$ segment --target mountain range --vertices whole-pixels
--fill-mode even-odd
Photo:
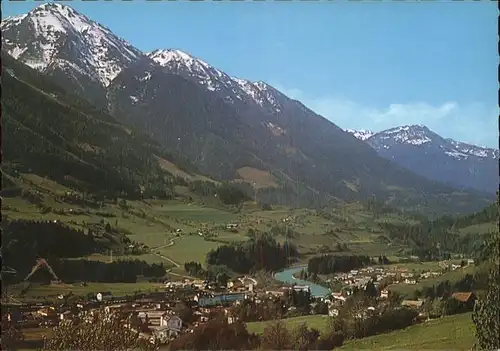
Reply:
[[[379,155],[429,179],[447,183],[453,186],[466,189],[470,188],[489,193],[494,193],[498,190],[499,180],[498,176],[499,166],[499,150],[481,147],[453,140],[448,138],[444,138],[422,125],[409,125],[389,129],[376,133],[364,130],[345,130],[359,139],[364,141],[377,151]]]
[[[148,162],[156,161],[155,170],[161,162],[175,163],[182,158],[186,166],[208,177],[221,181],[244,181],[253,186],[259,201],[297,206],[319,206],[335,201],[359,201],[375,196],[394,205],[413,209],[426,208],[443,212],[461,212],[478,210],[495,197],[468,191],[458,191],[452,186],[425,178],[379,155],[375,149],[311,110],[298,101],[291,99],[265,82],[254,82],[230,76],[202,60],[180,50],[162,49],[144,53],[116,35],[110,30],[65,5],[51,3],[39,6],[27,14],[2,20],[2,50],[3,62],[12,61],[11,65],[38,82],[45,81],[36,87],[22,79],[19,88],[41,92],[38,99],[47,98],[46,86],[56,85],[72,96],[71,102],[57,99],[59,106],[51,105],[55,110],[70,105],[79,112],[72,118],[84,115],[108,119],[125,130],[133,130],[132,136],[141,140],[141,150],[147,153],[145,145],[154,145],[154,153],[144,158]],[[133,170],[132,163],[128,177],[148,187],[152,179],[159,179],[159,173],[146,177],[143,171]],[[104,149],[104,144],[96,145],[89,139],[85,142],[88,153]],[[57,135],[73,146],[73,137],[60,130]],[[18,122],[18,107],[15,103],[9,117]],[[35,123],[49,123],[50,114]],[[15,163],[19,155],[12,151],[10,160]],[[11,148],[25,140],[10,140]],[[20,74],[12,71],[10,77],[18,80]],[[94,126],[83,124],[90,132]],[[126,146],[123,138],[117,145]],[[4,64],[2,75],[9,67]],[[19,68],[19,62],[29,67]],[[78,164],[86,161],[75,159]],[[44,137],[45,130],[38,138]]]

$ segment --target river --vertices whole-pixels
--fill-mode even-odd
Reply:
[[[291,284],[304,285],[308,285],[311,291],[311,295],[315,297],[323,297],[331,293],[329,289],[314,283],[307,281],[299,279],[294,279],[293,275],[300,272],[303,269],[307,267],[305,266],[296,267],[287,269],[280,272],[274,274],[275,279],[284,283]]]

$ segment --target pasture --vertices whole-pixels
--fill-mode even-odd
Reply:
[[[194,261],[204,263],[206,255],[209,251],[218,247],[221,243],[206,241],[203,237],[196,235],[187,235],[178,238],[174,243],[174,245],[162,248],[154,251],[170,258],[182,266],[185,262]]]
[[[132,295],[137,292],[144,292],[161,291],[165,289],[163,284],[159,283],[152,283],[145,281],[139,281],[135,283],[99,283],[95,282],[89,283],[85,286],[81,284],[54,284],[46,285],[33,283],[23,296],[19,297],[20,292],[27,287],[27,283],[25,283],[9,286],[9,293],[15,294],[15,299],[29,301],[49,301],[56,300],[59,295],[61,294],[65,295],[71,292],[77,296],[85,296],[90,293],[109,292],[116,296]]]
[[[327,328],[329,316],[325,315],[309,315],[307,316],[303,316],[283,319],[281,320],[286,326],[290,331],[304,322],[309,328],[314,328],[323,333]],[[253,322],[247,323],[247,328],[250,333],[260,334],[264,333],[265,328],[275,321],[264,321],[260,322]]]
[[[368,349],[373,350],[470,350],[474,342],[474,327],[471,317],[471,313],[445,317],[409,327],[405,329],[388,333],[346,342],[341,349],[348,350]]]
[[[376,221],[403,221],[401,217],[390,214],[377,218],[364,210],[362,204],[356,203],[326,210],[325,214],[309,209],[292,209],[276,205],[270,210],[261,210],[253,203],[249,202],[238,212],[220,206],[210,207],[198,202],[191,202],[176,200],[127,201],[125,206],[115,203],[106,202],[101,208],[89,208],[67,203],[55,201],[55,196],[64,192],[68,189],[46,179],[31,175],[23,175],[21,181],[24,188],[34,188],[43,194],[43,206],[49,206],[55,211],[44,211],[22,198],[5,198],[2,204],[3,214],[13,219],[59,220],[71,226],[84,230],[99,222],[108,223],[134,241],[145,244],[152,250],[151,254],[145,254],[137,256],[116,256],[115,252],[113,260],[120,259],[135,258],[152,263],[163,262],[171,267],[170,259],[182,267],[184,262],[191,261],[205,262],[206,253],[225,243],[247,241],[247,231],[251,228],[269,232],[274,228],[277,242],[285,241],[285,236],[276,232],[290,228],[294,233],[289,240],[296,245],[303,260],[323,252],[336,253],[336,243],[346,244],[350,253],[372,255],[397,255],[401,247],[387,245],[380,238],[381,233]],[[109,253],[91,255],[89,259],[110,262]],[[198,235],[200,230],[214,235],[214,241],[209,241]],[[233,232],[224,227],[229,223],[238,223],[239,227]],[[169,246],[173,239],[175,244]]]

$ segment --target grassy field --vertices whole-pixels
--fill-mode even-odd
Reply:
[[[175,202],[171,201],[171,202],[164,203],[160,201],[150,202],[154,205],[153,210],[158,213],[167,215],[171,217],[187,221],[201,223],[226,224],[238,220],[238,216],[235,212],[224,211],[217,209],[208,207],[204,207],[194,204],[190,204]]]
[[[164,285],[159,283],[139,282],[135,283],[90,283],[86,286],[82,286],[81,284],[55,284],[47,285],[33,284],[22,298],[19,297],[19,293],[27,286],[23,284],[14,285],[9,287],[9,292],[15,295],[17,300],[48,300],[57,299],[57,296],[61,294],[67,294],[71,292],[77,296],[84,296],[89,293],[110,292],[116,296],[132,295],[136,292],[148,292],[164,290]]]
[[[317,329],[321,332],[325,331],[327,327],[327,322],[329,317],[325,315],[310,315],[306,316],[303,316],[284,319],[280,320],[287,326],[287,328],[291,330],[301,324],[306,323],[309,328],[313,328]],[[247,327],[249,332],[258,334],[262,334],[267,326],[273,322],[267,321],[261,322],[253,322],[247,323]]]
[[[351,204],[335,209],[330,209],[326,216],[313,210],[305,209],[291,209],[275,205],[272,210],[264,211],[251,202],[245,204],[239,213],[221,206],[211,207],[207,206],[193,194],[193,198],[201,201],[191,202],[183,200],[163,200],[127,201],[127,208],[122,208],[116,204],[107,203],[100,209],[86,208],[72,204],[55,201],[55,196],[70,190],[65,187],[35,175],[27,174],[17,180],[22,188],[38,190],[43,196],[43,205],[49,206],[55,210],[66,210],[64,214],[52,212],[42,213],[40,208],[19,197],[13,198],[4,198],[2,204],[2,215],[15,219],[59,220],[84,231],[97,223],[104,221],[128,236],[132,240],[147,245],[153,252],[137,256],[116,256],[117,252],[113,252],[113,260],[130,258],[144,260],[150,263],[162,263],[174,268],[175,272],[182,275],[182,266],[186,261],[197,261],[204,264],[208,252],[225,243],[249,240],[246,234],[250,228],[270,232],[273,227],[290,228],[295,234],[290,241],[296,245],[304,260],[325,251],[334,253],[337,242],[346,243],[351,253],[373,255],[397,255],[401,247],[388,245],[378,240],[381,233],[377,226],[376,221],[403,221],[400,217],[390,214],[380,218],[375,218],[363,209],[362,204]],[[87,258],[108,263],[110,259],[108,251]],[[207,241],[197,233],[201,230],[206,231],[215,236],[215,241]],[[239,223],[238,232],[231,232],[225,229],[227,223]],[[286,237],[276,234],[276,241],[283,242]],[[181,268],[175,268],[168,259],[178,264]],[[79,215],[72,213],[76,210],[83,211]],[[182,232],[178,238],[176,232],[179,228]]]
[[[341,348],[345,350],[367,349],[376,350],[470,350],[474,342],[474,327],[471,318],[471,313],[445,317],[409,327],[403,330],[388,333],[348,342]]]
[[[204,263],[206,255],[211,249],[217,248],[220,244],[215,242],[207,241],[202,237],[197,235],[191,235],[178,238],[172,246],[166,247],[156,250],[162,254],[170,258],[181,265],[186,262],[193,261]]]
[[[48,213],[40,214],[40,209],[21,198],[6,198],[2,204],[4,214],[14,219],[60,220],[83,229],[90,223],[97,223],[104,218],[98,212],[106,212],[114,216],[103,219],[128,234],[131,240],[143,243],[152,248],[165,246],[175,237],[174,232],[178,229],[182,230],[183,236],[174,246],[161,248],[158,252],[180,263],[192,260],[204,261],[207,252],[222,243],[207,242],[202,237],[185,235],[189,233],[196,233],[202,228],[216,235],[218,240],[227,242],[247,240],[246,233],[249,228],[268,231],[275,226],[290,227],[296,234],[292,241],[302,253],[314,253],[322,247],[329,247],[333,250],[337,242],[347,243],[353,253],[376,255],[381,254],[391,255],[397,248],[388,246],[376,240],[378,235],[368,229],[375,226],[374,219],[358,205],[347,206],[341,210],[331,210],[332,214],[343,218],[346,222],[327,219],[317,215],[315,211],[304,209],[291,210],[287,208],[277,207],[269,211],[256,210],[254,206],[245,206],[241,213],[174,200],[168,201],[157,200],[128,202],[128,209],[124,210],[115,205],[109,204],[99,210],[84,208],[74,205],[54,202],[53,196],[68,189],[57,184],[32,175],[26,175],[24,187],[35,188],[44,194],[44,204],[56,209],[77,209],[86,211],[80,215]],[[232,233],[223,229],[227,223],[239,223],[238,233]],[[162,262],[157,256],[149,255],[142,258],[149,262]],[[325,234],[335,228],[335,235]],[[290,222],[284,223],[283,218],[291,218]],[[283,241],[284,237],[277,236],[277,241]]]
[[[89,256],[78,258],[79,259],[84,259],[88,260],[106,262],[104,263],[114,262],[120,260],[139,260],[144,261],[150,264],[157,263],[155,264],[163,263],[166,269],[172,268],[173,266],[172,264],[158,256],[152,253],[148,254],[136,255],[117,255],[113,254],[112,257],[108,254],[109,255],[101,254],[93,254]]]

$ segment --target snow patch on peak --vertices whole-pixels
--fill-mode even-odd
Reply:
[[[183,62],[186,66],[201,65],[207,68],[211,66],[204,61],[193,56],[183,51],[176,49],[158,49],[146,54],[146,55],[158,64],[162,66],[167,66],[171,62]]]
[[[389,129],[372,135],[371,137],[363,139],[363,134],[359,133],[361,137],[355,136],[362,140],[364,140],[377,150],[388,150],[392,148],[396,148],[400,145],[409,145],[421,147],[425,147],[425,152],[439,153],[443,153],[458,160],[465,160],[471,157],[483,158],[488,158],[499,159],[499,150],[486,148],[456,141],[451,139],[445,139],[427,128],[425,125],[406,125]],[[360,131],[345,130],[353,134]]]
[[[262,81],[258,81],[253,83],[258,89],[263,90],[263,91],[270,90],[270,85],[269,85],[266,83]]]
[[[499,159],[500,152],[498,149],[494,149],[481,146],[473,145],[466,143],[456,141],[452,139],[445,139],[450,144],[454,151],[459,152],[466,155],[473,156],[481,158],[488,158]]]
[[[421,125],[405,125],[384,131],[377,134],[381,140],[392,139],[394,142],[402,144],[421,145],[429,143],[433,141],[432,134],[425,126]]]
[[[1,26],[2,30],[9,28],[10,26],[18,24],[28,16],[27,14],[24,14],[16,16],[11,16],[7,17],[1,21]]]
[[[107,28],[89,19],[68,6],[56,3],[49,3],[38,6],[27,14],[3,20],[1,25],[4,48],[14,57],[35,69],[43,70],[52,65],[79,66],[79,71],[86,72],[89,78],[98,80],[102,85],[107,86],[120,73],[123,68],[140,57],[141,53],[125,41],[117,37]],[[71,61],[68,65],[62,61]]]
[[[175,49],[165,49],[163,50],[156,50],[146,54],[151,59],[159,65],[167,69],[174,74],[178,74],[196,82],[212,92],[224,94],[224,99],[229,103],[233,104],[238,101],[243,102],[252,101],[262,107],[271,109],[275,112],[281,111],[281,107],[266,84],[262,82],[255,83],[247,80],[236,77],[231,77],[225,73],[202,60],[191,55],[183,51]]]
[[[363,140],[363,141],[366,140],[376,133],[367,130],[363,130],[345,129],[345,131],[351,134],[358,139]]]
[[[206,62],[184,52],[176,49],[165,49],[163,50],[156,50],[147,54],[147,56],[159,65],[166,68],[173,73],[181,75],[185,77],[191,78],[211,91],[219,91],[229,88],[228,84],[232,81],[231,78],[221,71],[211,66]]]
[[[257,104],[262,107],[266,107],[266,103],[270,105],[274,108],[277,113],[281,110],[279,106],[272,95],[268,94],[265,90],[260,89],[259,86],[254,83],[247,80],[241,79],[235,77],[231,77],[232,80],[237,83],[244,93],[252,99]]]

